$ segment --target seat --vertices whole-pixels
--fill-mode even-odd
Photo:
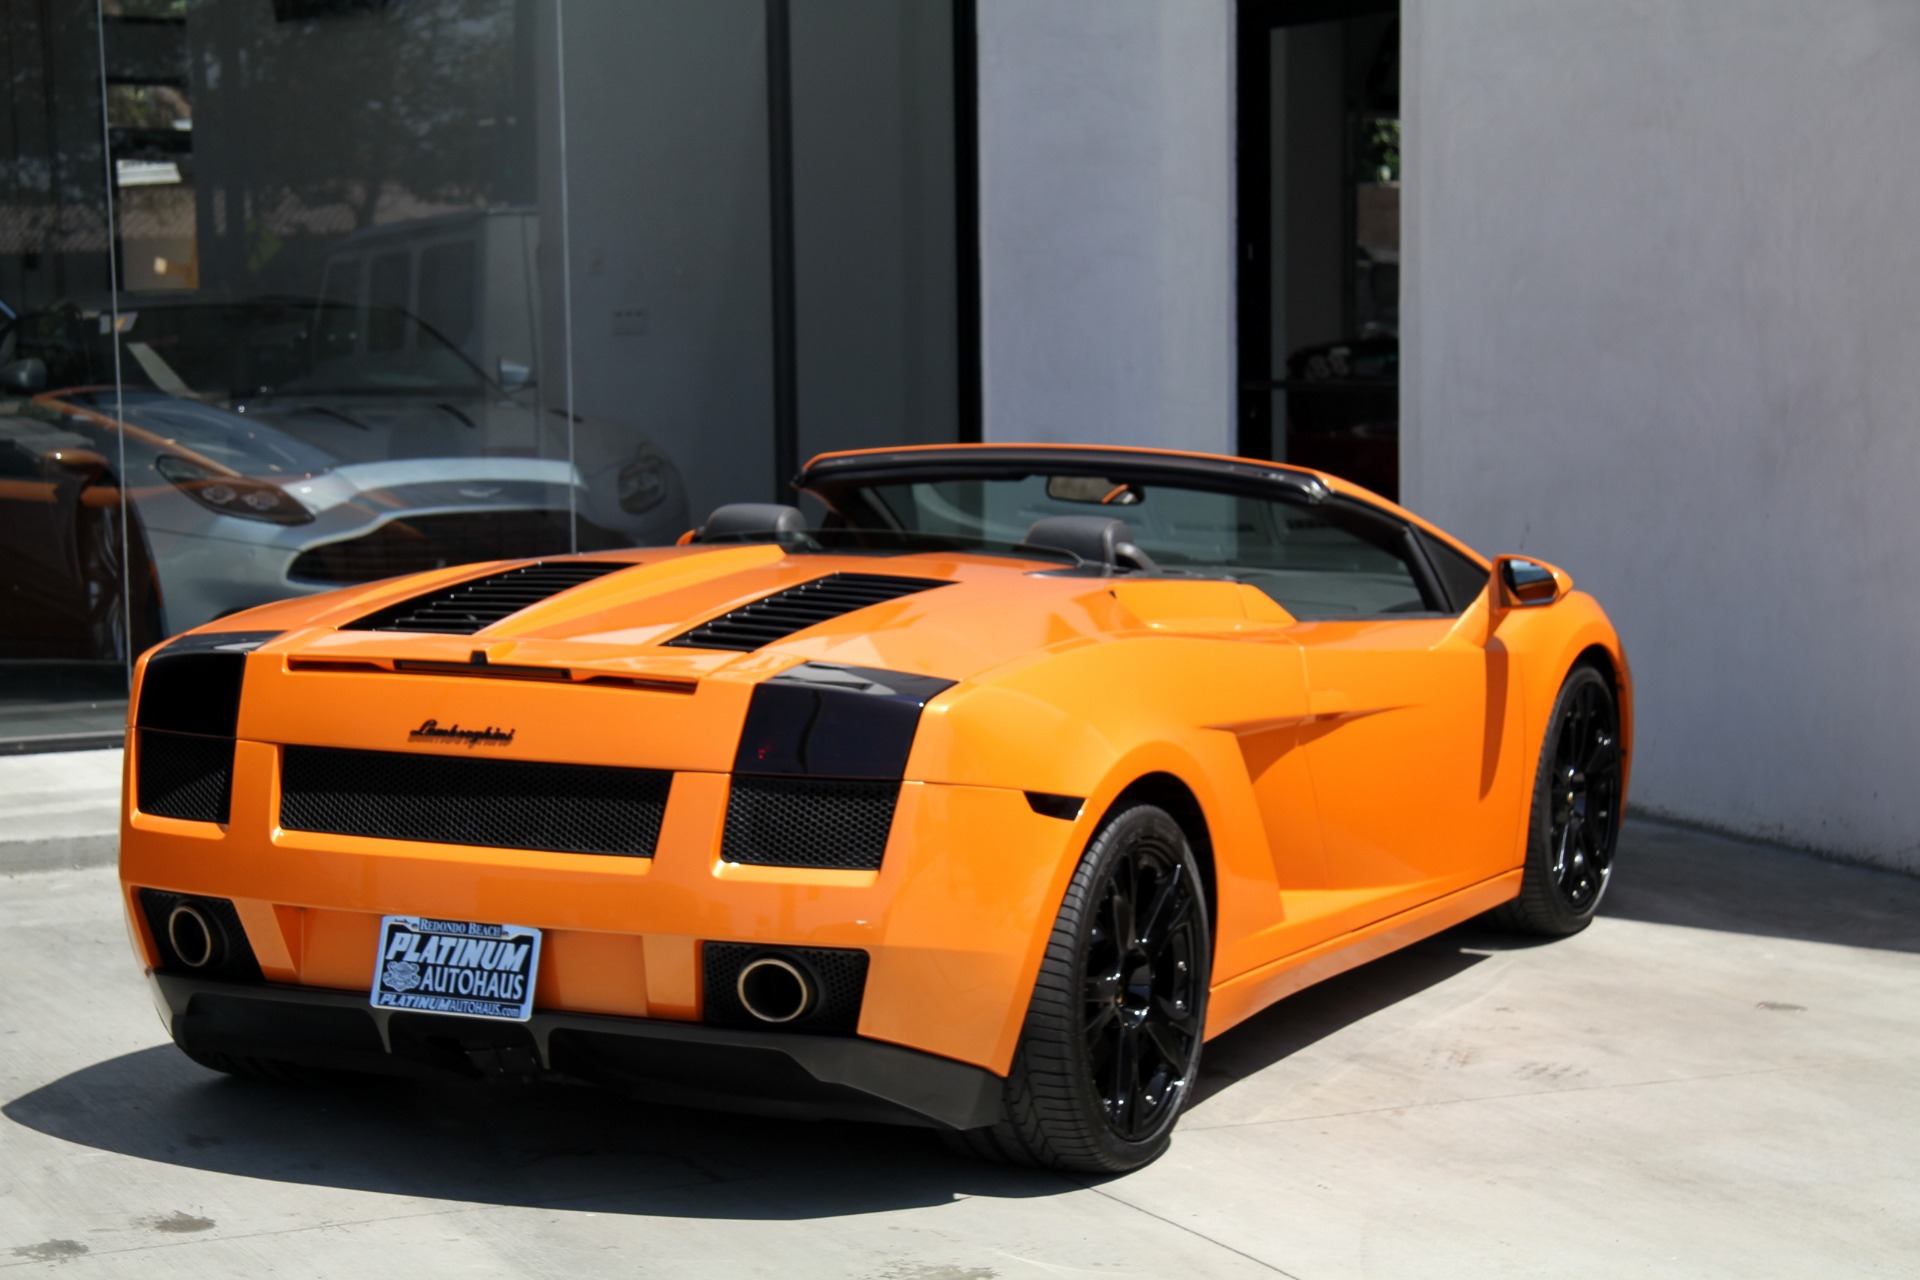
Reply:
[[[695,534],[693,542],[769,540],[778,541],[785,537],[806,533],[806,522],[803,513],[795,507],[771,503],[734,503],[716,508]]]

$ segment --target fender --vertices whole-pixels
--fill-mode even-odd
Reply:
[[[1526,765],[1526,783],[1522,803],[1530,806],[1537,779],[1539,751],[1556,696],[1575,663],[1588,651],[1598,647],[1608,655],[1615,671],[1621,725],[1622,801],[1624,805],[1632,757],[1633,725],[1633,689],[1630,669],[1616,632],[1593,597],[1576,589],[1549,607],[1510,611],[1501,620],[1495,632],[1508,640],[1516,653],[1551,654],[1553,658],[1519,663],[1523,718],[1532,751]],[[1526,813],[1523,809],[1522,837],[1514,865],[1524,857]]]

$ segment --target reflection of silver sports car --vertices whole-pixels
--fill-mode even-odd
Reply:
[[[407,312],[278,300],[214,303],[138,298],[122,301],[121,393],[112,388],[112,315],[69,307],[22,318],[5,380],[21,391],[50,387],[32,401],[35,411],[84,436],[115,466],[124,441],[128,490],[158,569],[166,629],[173,632],[267,600],[451,564],[569,549],[571,532],[581,550],[670,541],[688,526],[684,489],[673,465],[646,441],[590,420],[576,420],[570,442],[564,414],[503,390]]]

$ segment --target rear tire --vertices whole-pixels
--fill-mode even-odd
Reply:
[[[1211,940],[1199,867],[1180,826],[1160,808],[1138,804],[1110,818],[1093,839],[1075,872],[1052,931],[1003,1095],[1006,1120],[993,1127],[947,1134],[950,1147],[975,1157],[1095,1174],[1118,1173],[1141,1167],[1160,1156],[1197,1080],[1210,976]]]
[[[1594,916],[1610,880],[1621,814],[1622,766],[1618,710],[1611,683],[1598,668],[1582,662],[1569,673],[1556,699],[1541,750],[1532,802],[1521,894],[1487,915],[1490,922],[1515,932],[1566,937],[1585,928]]]

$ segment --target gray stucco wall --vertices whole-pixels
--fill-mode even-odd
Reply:
[[[987,439],[1163,444],[1228,452],[1234,424],[1232,0],[980,0],[978,7],[983,407]]]
[[[1634,663],[1642,712],[1634,795],[1640,807],[1885,864],[1920,870],[1920,834],[1909,809],[1920,752],[1920,175],[1910,124],[1920,117],[1920,7],[1907,0],[1698,0],[1662,5],[1629,0],[1543,5],[1536,0],[1404,0],[1407,142],[1402,465],[1408,502],[1489,552],[1530,551],[1564,565],[1613,612]]]

